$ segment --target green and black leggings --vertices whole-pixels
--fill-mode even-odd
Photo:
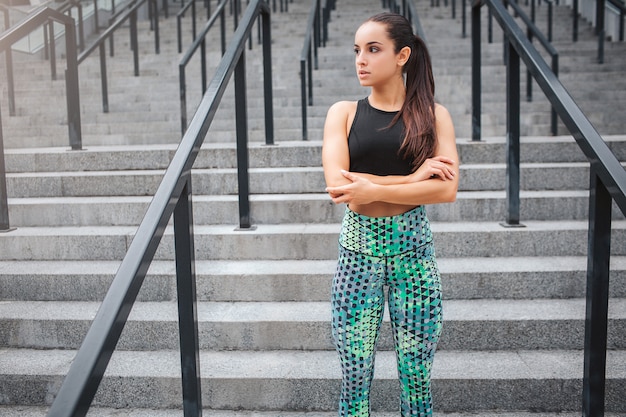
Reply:
[[[374,373],[374,357],[383,315],[385,301],[384,286],[388,287],[388,304],[393,333],[401,392],[400,408],[402,416],[432,416],[432,402],[430,384],[431,367],[442,327],[442,311],[440,278],[435,256],[431,229],[423,207],[419,206],[401,215],[385,217],[367,217],[346,209],[339,240],[339,258],[332,286],[332,325],[333,339],[340,358],[342,370],[342,384],[339,408],[339,417],[366,417],[370,415],[369,393]]]

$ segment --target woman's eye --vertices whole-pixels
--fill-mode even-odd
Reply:
[[[372,47],[369,49],[371,50],[369,51],[374,53],[379,51],[380,50],[376,47]]]
[[[358,55],[360,51],[358,49],[354,49],[354,53]]]

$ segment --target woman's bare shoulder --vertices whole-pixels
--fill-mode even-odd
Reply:
[[[332,105],[331,106],[328,111],[329,113],[334,112],[340,113],[347,114],[353,113],[356,109],[357,105],[357,101],[339,101],[337,102],[336,102]]]
[[[439,119],[439,118],[444,119],[451,119],[450,113],[449,112],[446,107],[439,103],[435,103],[435,117]]]

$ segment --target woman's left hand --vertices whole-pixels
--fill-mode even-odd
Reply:
[[[335,204],[350,203],[359,205],[372,203],[375,199],[374,196],[374,192],[376,185],[368,179],[345,170],[340,171],[343,176],[351,181],[351,183],[335,187],[327,187],[326,190]]]

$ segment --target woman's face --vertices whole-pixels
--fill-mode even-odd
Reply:
[[[362,86],[371,86],[386,82],[394,77],[398,77],[402,78],[402,67],[405,61],[401,53],[396,54],[394,42],[388,36],[386,27],[383,23],[369,21],[362,24],[355,34],[355,42],[354,46],[356,71],[359,81]]]

